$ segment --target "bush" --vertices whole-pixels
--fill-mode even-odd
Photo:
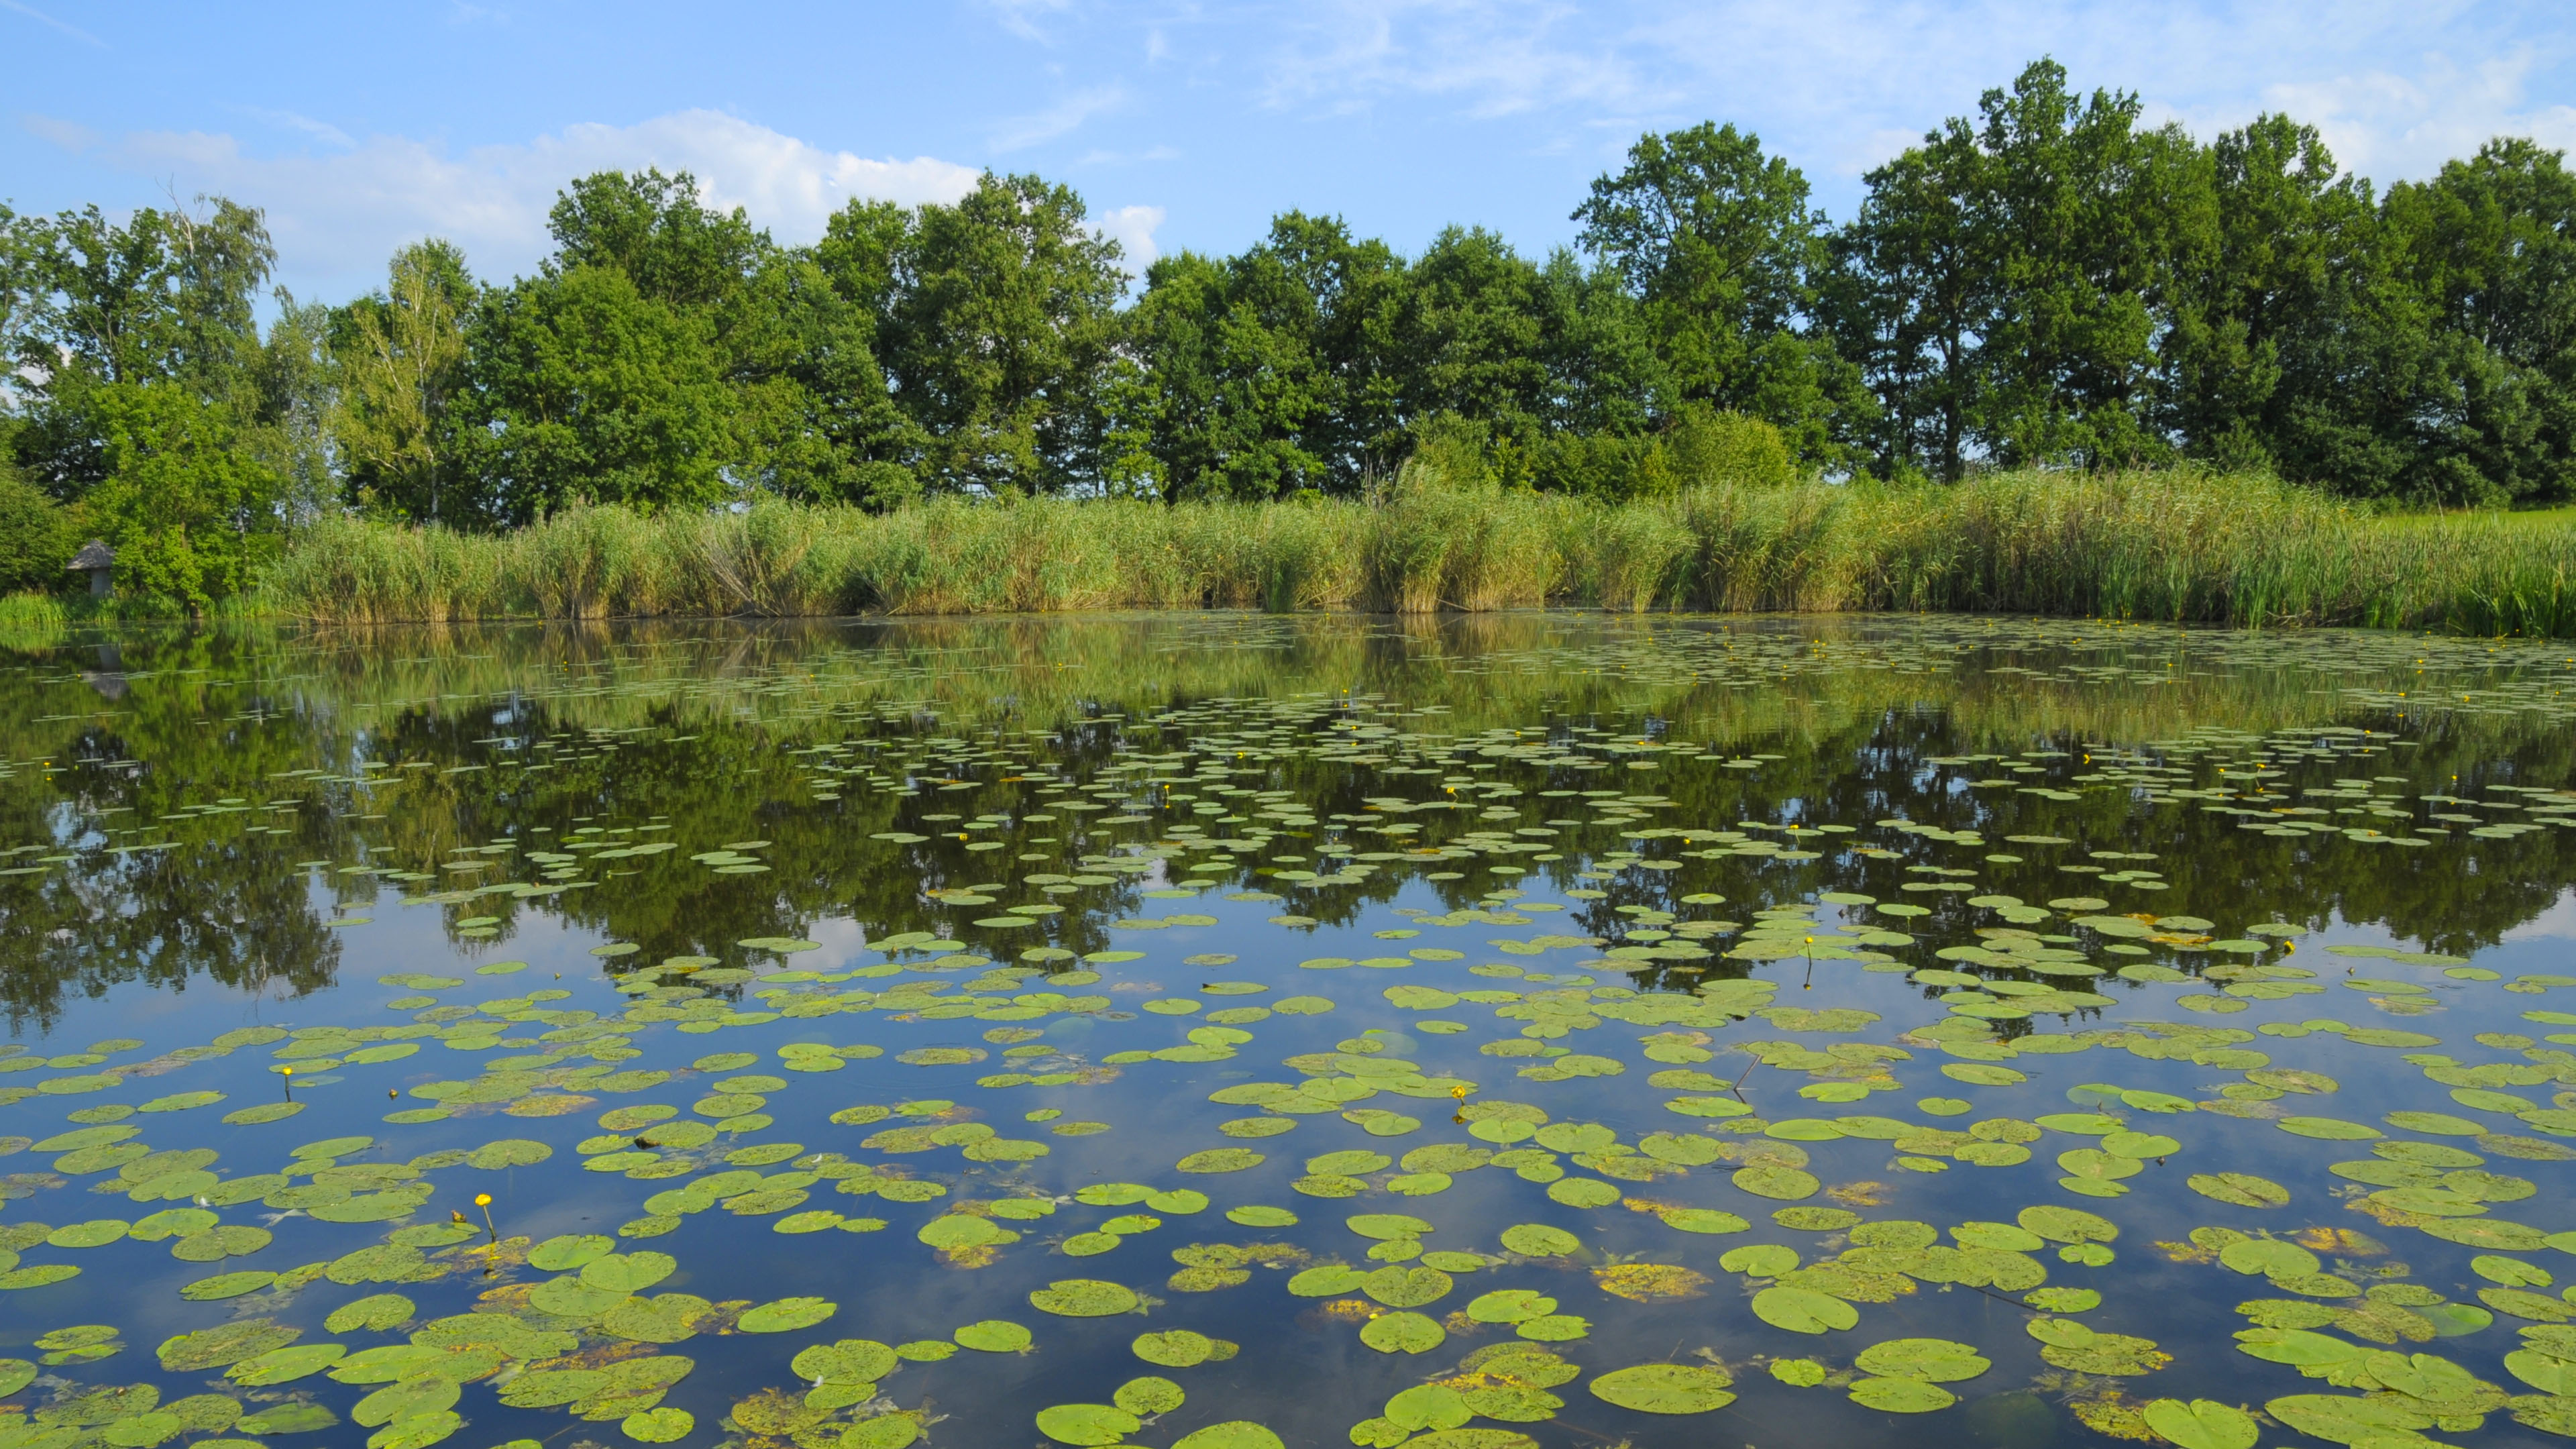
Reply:
[[[1784,435],[1772,424],[1749,415],[1695,405],[1685,410],[1666,438],[1671,470],[1681,489],[1717,486],[1747,488],[1784,488],[1799,482],[1803,473]]]
[[[65,568],[81,544],[78,515],[11,472],[0,471],[0,594],[31,590],[54,594],[82,581]]]

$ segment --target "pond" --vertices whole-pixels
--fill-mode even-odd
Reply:
[[[2575,658],[2540,642],[1983,619],[1529,615],[1432,620],[1221,615],[315,633],[255,628],[20,640],[0,651],[0,927],[10,1034],[0,1071],[0,1449],[457,1444],[1383,1446],[1934,1444],[2525,1444],[2576,1431]]]

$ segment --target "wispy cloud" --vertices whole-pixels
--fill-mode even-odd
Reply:
[[[1414,94],[1451,98],[1471,117],[1494,118],[1543,107],[1585,102],[1634,106],[1642,93],[1656,88],[1635,50],[1634,21],[1582,10],[1561,0],[1329,0],[1299,14],[1285,43],[1269,51],[1260,95],[1272,105],[1322,104],[1328,109],[1352,109],[1391,95]]]
[[[1064,13],[1071,9],[1071,0],[986,0],[987,6],[1006,30],[1025,39],[1046,42],[1052,37],[1039,23],[1040,19]]]
[[[1157,163],[1180,159],[1182,154],[1178,148],[1165,144],[1134,152],[1095,150],[1086,153],[1073,164],[1080,167],[1102,167]]]
[[[19,0],[0,0],[0,8],[32,19],[65,35],[101,49],[107,48],[106,43],[97,36],[45,13]]]
[[[310,135],[331,145],[345,148],[356,145],[355,141],[340,129],[325,122],[290,111],[250,107],[239,107],[242,113],[284,128]]]
[[[1095,116],[1123,107],[1130,97],[1123,86],[1114,84],[1078,92],[1044,111],[1004,119],[991,134],[988,142],[997,152],[1022,149],[1071,132]]]
[[[1642,0],[1626,4],[1577,4],[1570,0],[1321,0],[1298,10],[1264,48],[1253,93],[1272,108],[1339,113],[1433,101],[1464,121],[1553,115],[1571,136],[1592,131],[1607,151],[1616,133],[1716,118],[1753,124],[1818,175],[1856,176],[2044,53],[2066,62],[2078,85],[2139,91],[2152,117],[2183,119],[2203,134],[2245,123],[2261,108],[2284,109],[2320,125],[2346,163],[2384,175],[2421,175],[2498,133],[2532,134],[2557,145],[2576,144],[2576,112],[2536,79],[2576,59],[2576,11],[2525,3],[2476,4],[2469,0],[2346,0],[2322,26],[2313,8],[2280,0],[2202,0],[2141,7],[2124,0],[1896,0]]]
[[[101,136],[90,128],[66,119],[38,114],[28,114],[20,118],[21,125],[27,132],[64,150],[75,153],[84,152],[99,144]]]
[[[426,236],[444,236],[465,247],[479,271],[496,276],[531,270],[547,248],[546,215],[559,189],[572,178],[603,169],[690,171],[711,205],[739,206],[785,243],[819,238],[828,217],[853,197],[951,202],[973,188],[978,169],[934,158],[878,159],[825,149],[758,124],[718,112],[690,109],[629,126],[577,125],[523,144],[484,146],[454,156],[433,142],[398,136],[375,136],[328,155],[262,155],[224,132],[138,132],[119,139],[105,153],[125,170],[174,179],[180,192],[215,192],[264,209],[298,290],[344,294],[371,281],[395,246]],[[67,146],[73,138],[29,118],[29,129]]]

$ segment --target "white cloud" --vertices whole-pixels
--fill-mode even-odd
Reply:
[[[1043,42],[1051,39],[1038,23],[1039,17],[1059,14],[1071,9],[1071,0],[987,0],[988,5],[1005,29],[1025,39]]]
[[[2464,66],[2439,53],[2423,57],[2421,74],[2411,77],[2380,69],[2266,88],[2263,103],[2318,126],[2341,165],[2366,174],[2421,177],[2437,169],[2444,160],[2471,155],[2481,144],[2500,134],[2527,135],[2558,149],[2576,145],[2576,108],[2565,104],[2530,105],[2528,81],[2534,58],[2528,50]]]
[[[275,125],[311,136],[330,145],[345,148],[356,145],[355,140],[338,128],[325,122],[290,111],[250,107],[241,107],[242,113],[270,122]]]
[[[101,49],[106,48],[105,43],[93,34],[57,19],[19,0],[0,0],[0,9],[5,9],[36,21],[65,35]]]
[[[1112,85],[1078,92],[1044,111],[1003,119],[992,132],[991,145],[1000,152],[1021,149],[1071,132],[1095,116],[1125,106],[1129,97],[1123,86]]]
[[[1121,244],[1126,270],[1141,276],[1144,268],[1160,255],[1153,234],[1166,220],[1166,209],[1154,206],[1132,205],[1095,214],[1093,230]]]
[[[403,137],[373,136],[333,155],[255,155],[228,133],[144,132],[127,135],[112,149],[115,162],[130,170],[173,180],[178,193],[216,192],[265,210],[291,284],[300,292],[340,295],[372,285],[391,251],[424,236],[444,236],[464,247],[478,272],[495,277],[530,271],[546,251],[545,218],[560,188],[577,176],[604,169],[691,171],[711,204],[740,207],[784,244],[818,239],[829,216],[853,197],[902,202],[953,201],[974,187],[978,169],[934,158],[876,159],[824,149],[736,116],[686,109],[626,127],[583,123],[526,144],[483,146],[452,156],[438,143]],[[29,129],[69,147],[73,139],[30,120]]]
[[[70,120],[30,113],[21,118],[22,127],[30,133],[66,151],[77,153],[85,151],[98,144],[101,138],[95,131]]]
[[[2066,63],[2076,87],[2138,91],[2152,119],[2179,118],[2204,136],[2277,108],[2320,126],[2344,163],[2384,180],[2426,175],[2497,134],[2530,134],[2554,146],[2576,145],[2576,107],[2558,101],[2576,42],[2564,10],[2463,0],[2347,0],[2324,22],[2312,6],[2255,0],[2139,5],[2127,0],[1897,0],[1641,0],[1628,4],[1578,4],[1571,0],[1322,0],[1298,13],[1281,42],[1266,46],[1256,93],[1272,106],[1342,113],[1406,99],[1443,101],[1461,119],[1553,115],[1577,135],[1630,125],[1664,128],[1711,118],[1749,124],[1819,178],[1854,178],[2044,54]]]
[[[1336,0],[1303,13],[1295,29],[1299,41],[1272,50],[1264,96],[1276,105],[1318,100],[1331,109],[1354,109],[1381,94],[1411,92],[1459,98],[1471,117],[1492,118],[1572,102],[1632,103],[1646,86],[1635,57],[1620,53],[1635,33],[1627,26],[1582,14],[1558,0],[1509,0],[1482,4],[1471,0]]]

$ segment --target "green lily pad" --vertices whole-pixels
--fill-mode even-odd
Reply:
[[[1519,1323],[1554,1313],[1558,1305],[1555,1299],[1527,1289],[1507,1289],[1486,1293],[1469,1302],[1464,1311],[1471,1320],[1486,1323]]]
[[[2219,1254],[2221,1264],[2241,1274],[2285,1278],[2317,1273],[2321,1262],[2313,1252],[2287,1241],[2253,1238],[2226,1244]]]
[[[1753,1312],[1767,1323],[1794,1332],[1814,1334],[1854,1327],[1858,1320],[1857,1312],[1843,1300],[1807,1289],[1773,1286],[1756,1293],[1752,1303]]]
[[[1033,1342],[1033,1334],[1024,1326],[1004,1320],[984,1320],[961,1327],[952,1334],[953,1339],[962,1347],[990,1353],[1016,1353],[1028,1349]]]
[[[1742,1191],[1770,1199],[1794,1201],[1810,1197],[1821,1189],[1821,1181],[1813,1175],[1800,1169],[1777,1166],[1755,1166],[1738,1170],[1732,1176],[1733,1184]]]
[[[1192,1331],[1175,1329],[1138,1335],[1131,1343],[1131,1349],[1139,1359],[1161,1366],[1180,1368],[1192,1367],[1209,1360],[1218,1341]]]
[[[366,1449],[424,1449],[453,1435],[462,1425],[462,1418],[450,1409],[413,1415],[393,1421],[369,1436]]]
[[[602,1256],[588,1261],[579,1270],[581,1281],[585,1287],[626,1295],[639,1293],[670,1276],[677,1268],[677,1260],[669,1255],[656,1252],[638,1252],[629,1254]]]
[[[1622,1196],[1619,1189],[1607,1183],[1592,1179],[1567,1177],[1548,1184],[1546,1191],[1550,1199],[1572,1207],[1588,1209],[1604,1207],[1618,1203]]]
[[[1359,1269],[1343,1265],[1323,1265],[1303,1270],[1290,1278],[1286,1286],[1291,1295],[1306,1297],[1331,1297],[1357,1292],[1369,1275]]]
[[[1594,1376],[1585,1386],[1594,1397],[1620,1407],[1651,1414],[1676,1415],[1708,1412],[1728,1406],[1737,1398],[1731,1391],[1732,1378],[1724,1369],[1713,1365],[1654,1363],[1633,1366]]]
[[[578,1269],[613,1252],[615,1239],[600,1235],[565,1235],[547,1239],[530,1252],[528,1261],[531,1266],[550,1273]]]
[[[2155,1400],[2145,1405],[2141,1413],[2148,1427],[2180,1449],[2253,1449],[2259,1438],[2259,1426],[2252,1416],[2237,1407],[2211,1400],[2186,1401],[2168,1398]]]
[[[1103,1317],[1134,1311],[1140,1304],[1134,1291],[1114,1283],[1089,1278],[1052,1281],[1047,1288],[1030,1292],[1028,1301],[1042,1312],[1069,1317]]]
[[[2375,1139],[2384,1136],[2378,1129],[2340,1119],[2310,1116],[2290,1116],[2275,1119],[2274,1126],[2297,1135],[2323,1140],[2354,1141]]]
[[[1157,1376],[1140,1376],[1121,1385],[1113,1394],[1113,1403],[1130,1413],[1147,1416],[1163,1414],[1178,1408],[1185,1402],[1186,1396],[1180,1385],[1169,1379]]]
[[[1382,1353],[1420,1354],[1438,1346],[1448,1336],[1438,1321],[1421,1314],[1409,1312],[1392,1312],[1372,1318],[1362,1327],[1360,1338],[1365,1345]]]
[[[1198,1174],[1212,1174],[1242,1171],[1258,1165],[1266,1160],[1263,1154],[1243,1148],[1215,1148],[1189,1154],[1176,1163],[1177,1170]]]
[[[398,1381],[363,1397],[351,1412],[351,1419],[362,1426],[378,1427],[415,1414],[436,1412],[453,1407],[461,1396],[461,1385],[451,1379],[438,1376],[421,1376]]]
[[[695,1429],[695,1418],[688,1411],[668,1406],[658,1406],[626,1416],[620,1423],[621,1431],[628,1437],[644,1443],[672,1443],[686,1438]]]
[[[766,1303],[745,1311],[737,1322],[738,1331],[750,1333],[788,1332],[814,1326],[837,1312],[838,1304],[817,1297],[790,1297]]]
[[[2249,1174],[2228,1172],[2209,1174],[2194,1174],[2186,1179],[2186,1186],[2202,1196],[2241,1207],[2266,1208],[2284,1206],[2290,1199],[2289,1190],[2267,1179]]]
[[[1885,1378],[1914,1379],[1929,1383],[1947,1383],[1975,1378],[1991,1368],[1991,1362],[1969,1345],[1936,1338],[1910,1338],[1884,1341],[1863,1350],[1854,1362],[1863,1372]]]
[[[1431,1303],[1448,1294],[1455,1284],[1450,1275],[1436,1268],[1426,1267],[1408,1268],[1390,1265],[1368,1274],[1361,1284],[1361,1289],[1367,1296],[1391,1307],[1408,1308]]]
[[[346,1347],[338,1344],[313,1344],[274,1349],[237,1362],[227,1369],[226,1377],[246,1386],[258,1387],[290,1382],[327,1369],[346,1354]]]
[[[1765,1278],[1775,1277],[1795,1269],[1800,1263],[1800,1256],[1794,1249],[1778,1244],[1752,1244],[1731,1249],[1720,1257],[1719,1264],[1724,1271]]]
[[[1061,1404],[1042,1409],[1036,1414],[1036,1426],[1042,1434],[1058,1443],[1079,1446],[1118,1445],[1142,1425],[1137,1415],[1110,1405],[1088,1404]]]
[[[1849,1397],[1852,1402],[1880,1412],[1913,1414],[1931,1412],[1950,1407],[1957,1402],[1956,1396],[1936,1384],[1909,1378],[1873,1378],[1858,1381],[1851,1386]]]
[[[262,1318],[239,1319],[221,1326],[176,1336],[161,1343],[156,1353],[165,1369],[183,1373],[237,1363],[289,1345],[302,1335],[300,1330]]]
[[[1362,1236],[1383,1241],[1417,1238],[1432,1232],[1432,1224],[1420,1218],[1402,1214],[1358,1214],[1346,1219],[1346,1224],[1353,1232]]]
[[[243,1271],[213,1276],[192,1282],[181,1289],[181,1296],[191,1301],[220,1301],[258,1291],[273,1284],[277,1277],[276,1273],[263,1271]]]
[[[127,1237],[129,1226],[124,1220],[100,1219],[55,1228],[44,1241],[57,1248],[81,1249],[99,1247]]]
[[[398,1327],[414,1316],[415,1306],[411,1300],[399,1294],[383,1293],[362,1298],[336,1309],[326,1317],[324,1324],[326,1332],[341,1333],[361,1330],[382,1331]]]
[[[2119,1229],[2107,1219],[2081,1210],[2051,1205],[2042,1205],[2024,1209],[2017,1215],[2017,1222],[2022,1228],[2047,1240],[2068,1244],[2102,1243],[2116,1241]]]
[[[1581,1240],[1564,1230],[1541,1224],[1521,1224],[1504,1230],[1500,1236],[1501,1245],[1509,1251],[1525,1257],[1553,1257],[1573,1253],[1581,1247]]]

